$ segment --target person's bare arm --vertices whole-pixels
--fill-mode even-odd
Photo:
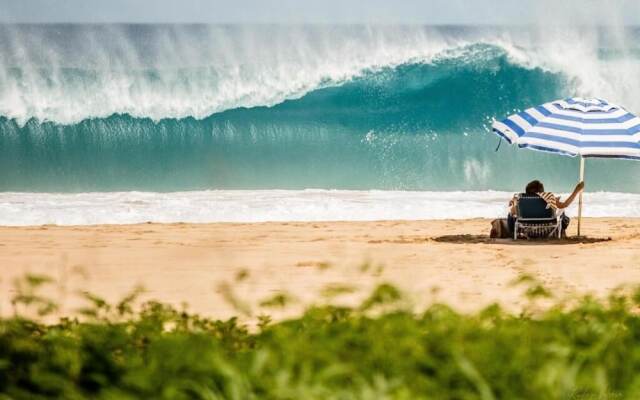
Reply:
[[[517,213],[516,206],[517,202],[517,198],[515,194],[512,199],[511,199],[509,203],[509,207],[511,215],[515,216]]]
[[[557,208],[562,209],[566,208],[567,207],[572,203],[579,193],[583,190],[585,185],[584,182],[579,182],[576,186],[571,195],[564,201],[562,201],[558,198],[556,198],[556,204]]]

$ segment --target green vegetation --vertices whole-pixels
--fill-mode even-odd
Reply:
[[[0,399],[29,399],[52,398],[79,399],[479,399],[640,399],[640,316],[636,313],[640,300],[640,293],[618,292],[601,301],[586,296],[564,302],[551,299],[549,292],[529,277],[520,280],[529,286],[525,293],[528,302],[522,314],[512,315],[494,305],[472,315],[459,314],[439,303],[418,314],[408,310],[402,292],[384,283],[357,307],[351,308],[328,305],[310,308],[298,318],[275,323],[263,315],[257,328],[250,330],[234,318],[224,321],[208,319],[153,302],[134,308],[137,291],[114,306],[93,295],[85,295],[92,306],[82,310],[82,322],[66,318],[54,325],[45,325],[22,316],[29,310],[43,315],[55,310],[55,304],[38,295],[38,287],[48,284],[45,278],[27,277],[13,300],[17,315],[0,320]],[[268,305],[284,308],[288,296],[279,293]],[[329,294],[352,291],[349,287],[329,287]],[[222,295],[238,303],[229,286]],[[540,300],[552,303],[540,308]]]

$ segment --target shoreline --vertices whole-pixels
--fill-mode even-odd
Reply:
[[[504,240],[488,241],[489,219],[462,220],[220,223],[150,223],[123,225],[0,227],[0,263],[2,267],[0,313],[7,315],[11,310],[11,298],[15,293],[13,281],[27,273],[48,275],[58,282],[49,289],[49,295],[61,303],[60,315],[71,315],[83,304],[76,291],[88,291],[115,303],[139,284],[146,288],[142,300],[152,299],[179,306],[186,301],[190,311],[219,318],[227,318],[238,313],[225,299],[228,288],[252,310],[251,316],[267,312],[279,318],[295,314],[311,303],[331,300],[339,303],[356,304],[378,284],[388,282],[406,292],[415,306],[421,308],[432,302],[443,302],[460,311],[473,311],[495,302],[513,311],[522,306],[521,290],[509,284],[521,274],[530,274],[559,296],[589,293],[604,295],[619,286],[640,283],[640,218],[585,218],[583,228],[590,241],[533,242]],[[284,310],[264,308],[259,304],[283,292],[295,301]],[[569,236],[576,234],[574,220],[569,229]],[[339,287],[338,294],[328,295],[331,290]]]
[[[99,192],[77,193],[0,193],[0,225],[21,226],[52,224],[67,226],[85,225],[155,223],[233,223],[313,221],[379,221],[432,220],[490,218],[506,214],[508,200],[512,198],[514,192],[488,191],[406,191],[305,189],[301,190],[221,190],[160,193],[156,192]],[[640,217],[640,194],[613,192],[589,192],[584,195],[585,207],[583,216],[588,217],[609,217],[613,218]],[[571,206],[566,211],[570,217],[577,216],[577,206]],[[558,193],[565,198],[566,194]]]

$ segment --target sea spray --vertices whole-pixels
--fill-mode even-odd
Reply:
[[[367,72],[409,63],[429,63],[444,58],[464,57],[478,61],[482,54],[466,51],[471,45],[484,44],[502,49],[512,64],[563,74],[573,84],[567,88],[583,95],[601,95],[640,111],[640,101],[635,93],[638,82],[637,29],[575,27],[511,28],[392,26],[152,25],[55,25],[0,25],[0,114],[23,124],[31,118],[67,124],[114,114],[123,114],[154,119],[194,117],[200,119],[228,109],[277,104],[286,99],[296,98],[324,86],[335,86]],[[602,51],[617,55],[613,57],[602,57]]]

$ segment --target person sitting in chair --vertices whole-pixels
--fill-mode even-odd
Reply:
[[[572,203],[577,196],[584,188],[584,182],[579,182],[574,189],[570,196],[564,201],[550,192],[545,192],[543,183],[538,180],[535,180],[528,183],[525,190],[525,194],[530,195],[536,194],[537,195],[544,199],[548,206],[556,211],[565,209]],[[518,199],[516,194],[509,202],[509,213],[507,219],[507,221],[510,232],[514,232],[514,227],[517,216],[517,203]],[[562,232],[563,236],[570,222],[570,218],[563,213],[562,216]]]

